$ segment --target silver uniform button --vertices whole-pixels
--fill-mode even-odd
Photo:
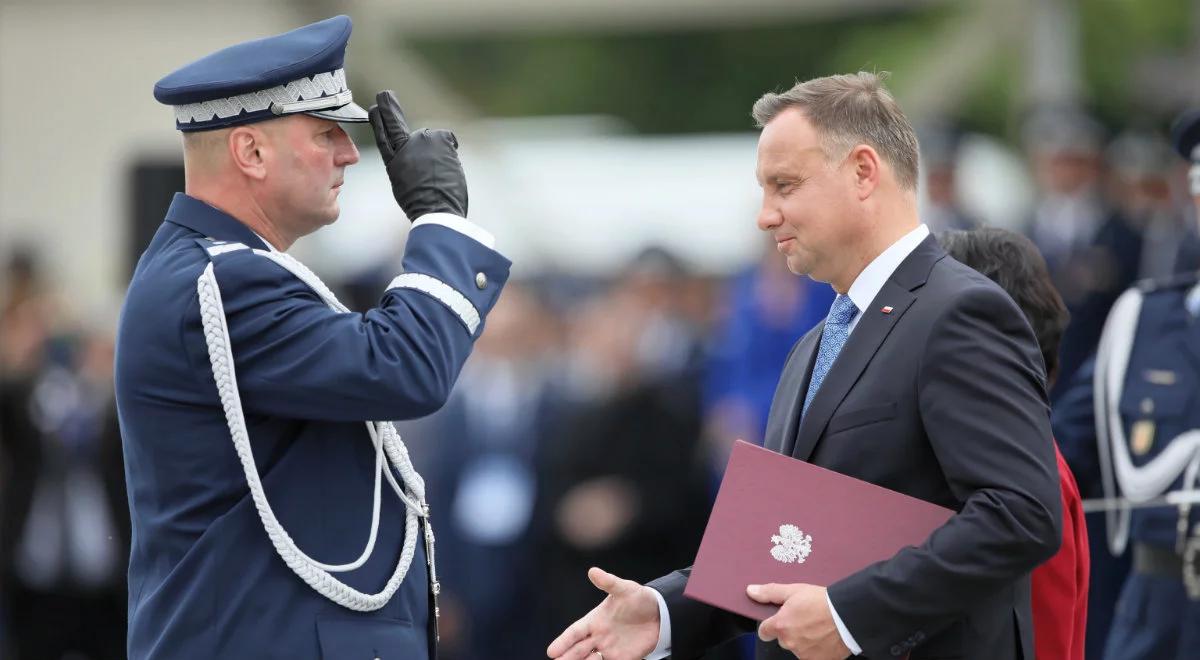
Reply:
[[[488,281],[487,277],[484,273],[480,272],[475,275],[475,283],[478,289],[482,290],[487,287]]]

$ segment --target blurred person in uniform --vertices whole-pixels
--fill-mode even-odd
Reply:
[[[1200,422],[1200,331],[1200,273],[1194,272],[1142,283],[1126,291],[1113,306],[1095,360],[1083,368],[1055,411],[1055,427],[1065,443],[1093,449],[1080,463],[1087,464],[1091,472],[1075,469],[1083,488],[1088,481],[1101,484],[1107,508],[1105,544],[1113,554],[1130,554],[1133,567],[1121,590],[1102,657],[1111,660],[1172,659],[1194,658],[1200,643],[1200,507],[1191,504],[1167,505],[1162,498],[1171,491],[1196,491],[1200,462],[1200,442],[1195,434]],[[1190,162],[1189,185],[1194,204],[1200,209],[1200,110],[1179,116],[1171,130],[1174,149]]]
[[[639,373],[647,380],[678,380],[690,382],[698,377],[704,366],[706,309],[700,277],[690,271],[677,255],[662,247],[650,246],[636,255],[619,280],[612,295],[623,299],[632,314],[637,317],[638,332],[635,355]]]
[[[919,131],[920,155],[924,176],[926,203],[922,210],[922,216],[929,227],[935,233],[945,230],[967,230],[979,226],[980,222],[962,208],[957,189],[958,181],[957,174],[962,131],[955,126],[942,122],[932,122]]]
[[[1160,279],[1174,274],[1200,268],[1195,259],[1197,238],[1197,228],[1182,211],[1173,195],[1171,178],[1175,171],[1176,158],[1168,143],[1154,132],[1125,131],[1112,141],[1106,150],[1111,194],[1118,211],[1142,234],[1142,251],[1138,279]]]
[[[531,288],[510,281],[489,316],[487,330],[479,339],[445,407],[429,417],[402,425],[415,463],[426,480],[428,499],[441,503],[438,530],[438,564],[442,585],[442,644],[439,655],[447,660],[485,658],[520,660],[536,656],[545,638],[537,620],[536,607],[546,592],[541,583],[542,560],[536,550],[542,543],[543,527],[534,509],[541,488],[540,456],[554,436],[564,405],[560,386],[558,321]]]
[[[1138,229],[1112,207],[1102,190],[1104,129],[1094,119],[1076,110],[1050,108],[1036,111],[1024,129],[1024,138],[1028,148],[1039,193],[1028,233],[1046,260],[1052,277],[1071,315],[1071,321],[1063,338],[1060,359],[1060,379],[1050,393],[1051,401],[1055,401],[1082,362],[1093,353],[1108,310],[1117,297],[1137,276],[1142,250]]]
[[[1053,406],[1051,421],[1057,445],[1075,477],[1082,498],[1086,501],[1104,497],[1096,441],[1093,388],[1096,361],[1093,357],[1085,361]],[[1109,547],[1109,522],[1104,511],[1091,510],[1085,513],[1090,559],[1089,565],[1088,612],[1085,645],[1085,658],[1103,658],[1105,646],[1111,633],[1117,602],[1131,568],[1130,553],[1114,554]]]
[[[2,489],[4,598],[16,658],[125,658],[125,560],[128,550],[129,526],[120,438],[112,395],[112,339],[83,332],[75,337],[56,337],[47,348],[47,357],[29,378],[4,377],[0,392],[0,451],[10,468]]]
[[[767,239],[758,263],[735,275],[726,286],[718,303],[720,320],[714,332],[704,383],[705,435],[712,448],[711,466],[719,482],[734,440],[741,439],[761,445],[771,402],[783,363],[796,340],[822,320],[835,296],[829,287],[793,275],[778,256],[773,240]]]
[[[55,315],[55,306],[45,287],[41,276],[39,260],[36,253],[28,247],[18,246],[7,255],[4,269],[3,290],[0,294],[0,376],[15,377],[29,375],[40,367],[46,342],[51,330],[50,325]]]
[[[545,622],[556,633],[595,605],[595,589],[585,576],[588,568],[595,565],[611,566],[636,579],[648,580],[692,559],[711,506],[706,464],[701,437],[701,354],[695,329],[679,312],[671,295],[692,277],[677,256],[657,247],[639,253],[611,290],[589,302],[576,317],[570,342],[577,378],[591,382],[591,400],[579,400],[546,450],[544,503],[539,507],[546,517],[547,532],[543,566]],[[717,651],[712,658],[737,657],[733,648]]]
[[[35,378],[43,365],[50,332],[49,307],[46,302],[36,253],[26,246],[15,246],[5,257],[3,276],[0,280],[0,410],[0,658],[12,655],[8,617],[11,609],[7,602],[14,571],[13,556],[32,494],[31,478],[21,467],[31,461],[37,435],[27,405]]]
[[[1032,575],[1032,605],[1036,658],[1065,660],[1084,660],[1090,559],[1087,531],[1078,484],[1057,445],[1055,450],[1064,518],[1062,546],[1051,559],[1034,569]],[[980,228],[972,231],[952,230],[938,234],[938,240],[949,255],[993,280],[1010,295],[1024,314],[1038,341],[1049,384],[1057,377],[1059,344],[1069,318],[1065,306],[1050,280],[1044,260],[1029,239],[1017,233],[998,228]]]
[[[343,65],[352,21],[341,15],[282,34],[231,46],[174,71],[155,84],[155,99],[173,108],[177,129],[183,132],[186,192],[177,194],[132,276],[118,326],[115,378],[133,529],[129,574],[129,654],[131,658],[427,658],[435,656],[437,584],[429,510],[423,483],[390,421],[427,415],[443,405],[508,275],[510,262],[494,250],[492,235],[467,220],[467,189],[453,134],[440,130],[409,130],[393,92],[380,92],[369,113],[354,103]],[[350,313],[312,272],[284,252],[299,238],[337,220],[344,169],[358,162],[358,151],[340,124],[370,121],[399,207],[413,223],[402,264],[373,310]]]
[[[120,444],[112,395],[112,340],[103,332],[55,330],[59,323],[40,279],[33,252],[17,251],[8,264],[0,323],[0,602],[16,658],[124,657],[124,568],[129,532]]]

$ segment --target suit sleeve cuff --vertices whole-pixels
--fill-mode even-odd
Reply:
[[[412,225],[412,229],[429,224],[441,225],[465,235],[471,238],[490,249],[495,249],[495,239],[492,234],[480,226],[461,217],[448,213],[431,213],[418,218]]]
[[[671,651],[671,637],[670,614],[664,597],[656,589],[650,588],[655,597],[659,608],[660,622],[658,643],[654,650],[646,656],[646,660],[658,660],[668,657]]]
[[[827,593],[826,598],[829,609],[838,632],[843,642],[853,655],[857,656],[862,653],[862,649],[856,641],[841,619]]]

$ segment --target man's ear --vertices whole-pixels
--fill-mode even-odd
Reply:
[[[240,126],[233,129],[228,136],[228,146],[231,157],[235,165],[242,173],[251,178],[261,180],[266,178],[266,157],[270,148],[269,139],[266,132],[254,126]]]
[[[870,196],[879,184],[882,175],[883,163],[878,153],[870,145],[860,144],[853,148],[847,158],[852,170],[853,182],[860,200],[865,199]]]

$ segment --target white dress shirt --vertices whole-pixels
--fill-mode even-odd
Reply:
[[[920,225],[899,239],[868,264],[851,285],[847,293],[859,312],[850,323],[849,333],[853,332],[862,317],[889,278],[900,265],[931,232],[925,224]],[[671,631],[669,613],[664,597],[656,590],[652,589],[658,603],[660,619],[659,641],[655,649],[645,659],[656,660],[667,657],[671,651]],[[854,655],[860,655],[863,651],[843,622],[827,594],[827,601],[832,617],[843,642]]]

